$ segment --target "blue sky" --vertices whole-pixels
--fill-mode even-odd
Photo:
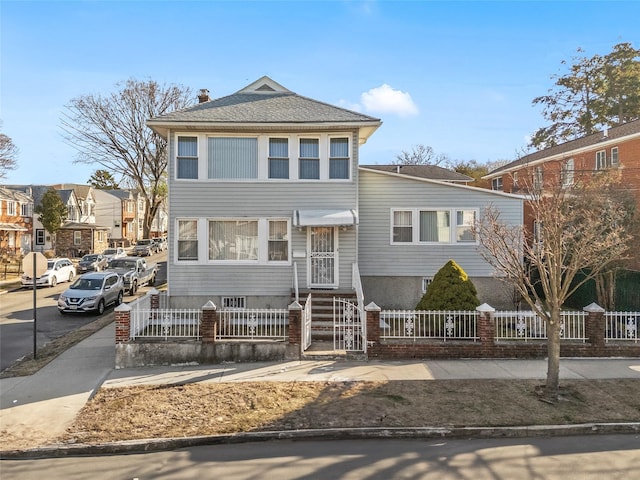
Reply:
[[[297,94],[352,109],[383,119],[383,124],[361,149],[361,163],[391,163],[399,153],[421,143],[453,159],[487,161],[511,159],[526,145],[529,134],[545,124],[539,110],[530,102],[553,86],[551,75],[566,72],[560,63],[575,56],[579,46],[589,56],[608,53],[616,43],[629,42],[640,48],[640,1],[512,2],[360,1],[356,0],[294,1],[23,1],[1,0],[0,115],[3,130],[20,149],[18,170],[10,172],[4,183],[85,183],[97,166],[74,165],[75,151],[63,142],[60,120],[65,104],[75,97],[90,94],[106,95],[115,90],[117,83],[132,78],[188,86],[195,92],[206,87],[213,98],[229,95],[266,74]]]

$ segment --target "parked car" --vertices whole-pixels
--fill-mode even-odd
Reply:
[[[137,241],[136,245],[134,246],[133,253],[134,256],[148,256],[153,254],[157,252],[157,248],[154,240],[150,239],[142,239]]]
[[[168,247],[168,246],[166,238],[162,237],[158,237],[153,239],[156,246],[156,252],[160,252],[165,251]]]
[[[81,312],[94,311],[99,315],[103,314],[106,307],[112,304],[116,306],[122,303],[124,296],[124,286],[123,279],[117,273],[113,272],[104,271],[98,272],[88,273],[80,277],[66,290],[58,297],[57,308],[62,315],[71,312]]]
[[[126,252],[124,248],[122,247],[118,247],[116,248],[108,248],[103,251],[102,254],[107,260],[107,262],[115,258],[119,258],[124,257],[126,256]]]
[[[79,262],[76,270],[78,274],[81,274],[93,271],[99,271],[103,270],[106,266],[108,262],[106,257],[101,254],[88,254],[83,256]]]
[[[66,258],[54,258],[47,261],[47,269],[42,276],[35,279],[36,286],[47,286],[52,287],[56,286],[58,282],[68,281],[71,282],[76,274],[76,269],[70,259]],[[34,282],[30,272],[24,272],[21,277],[21,282],[22,286],[33,286]]]
[[[123,279],[124,283],[124,287],[131,295],[135,294],[139,287],[147,285],[154,286],[158,268],[156,263],[147,263],[145,259],[133,257],[123,257],[125,258],[114,259],[109,263],[108,270],[118,273]]]

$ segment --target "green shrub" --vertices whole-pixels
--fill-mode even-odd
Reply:
[[[433,279],[427,290],[416,307],[416,310],[462,310],[467,311],[474,310],[480,303],[477,297],[477,291],[475,287],[464,270],[454,260],[449,260],[436,274]]]

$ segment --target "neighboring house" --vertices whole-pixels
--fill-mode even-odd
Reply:
[[[56,237],[56,254],[59,256],[65,256],[71,258],[80,258],[84,255],[90,253],[99,253],[105,250],[109,245],[108,233],[109,229],[105,226],[101,226],[94,223],[71,222],[67,221],[63,225],[58,231]]]
[[[479,255],[469,253],[474,247],[425,243],[421,245],[395,245],[392,238],[394,211],[414,210],[447,208],[454,217],[458,211],[479,214],[490,198],[505,205],[514,221],[522,222],[517,212],[522,200],[445,182],[465,182],[471,179],[454,173],[444,181],[423,180],[368,168],[359,169],[359,149],[382,123],[379,119],[297,95],[265,76],[234,94],[210,101],[207,90],[201,91],[200,104],[148,120],[147,125],[169,141],[169,225],[168,290],[173,306],[200,307],[210,300],[223,307],[284,307],[291,302],[293,287],[341,292],[352,291],[354,264],[366,273],[367,301],[379,301],[373,295],[384,289],[379,280],[397,292],[406,286],[404,279],[395,286],[388,283],[388,276],[409,277],[409,283],[431,275],[450,258],[459,254],[475,276],[490,276],[490,268],[480,265]],[[386,185],[382,204],[368,185],[376,179]],[[423,255],[422,268],[409,268],[412,255]],[[419,298],[414,297],[404,307],[412,309]],[[463,213],[464,226],[467,235],[469,215]],[[380,241],[384,251],[374,251]]]
[[[53,188],[59,191],[72,190],[74,194],[77,205],[78,215],[73,214],[79,223],[96,223],[96,201],[93,187],[91,186],[76,184],[59,184],[57,185],[53,185]],[[70,208],[70,213],[73,211]]]
[[[546,186],[559,184],[569,186],[578,180],[583,180],[597,172],[609,169],[615,169],[621,172],[622,183],[620,188],[626,189],[635,196],[637,208],[640,212],[640,119],[527,155],[515,161],[494,170],[482,178],[490,180],[493,190],[516,193],[527,193],[532,187],[544,190]],[[535,232],[532,217],[525,210],[526,226],[530,232]],[[628,265],[633,268],[640,269],[640,258],[636,255]]]
[[[31,234],[33,215],[33,199],[29,193],[0,186],[0,254],[10,256],[18,256],[31,251]]]
[[[496,308],[514,308],[513,290],[506,287],[503,282],[493,277],[493,268],[483,260],[478,251],[479,245],[473,232],[474,223],[488,206],[500,209],[502,221],[519,226],[523,220],[523,198],[517,196],[454,183],[457,173],[436,167],[412,170],[412,174],[396,173],[376,165],[360,166],[359,183],[359,221],[358,263],[366,298],[385,308],[399,309],[415,307],[435,274],[449,259],[453,259],[463,268],[475,285],[480,299]],[[437,180],[429,178],[432,174]]]
[[[101,200],[99,211],[107,210],[104,218],[110,217],[111,221],[104,220],[99,222],[110,227],[109,238],[110,242],[110,246],[120,246],[127,247],[135,243],[137,236],[136,203],[134,195],[130,190],[122,189],[114,189],[110,190],[96,190],[96,194]],[[118,199],[115,203],[113,198]],[[104,198],[104,205],[101,203]]]

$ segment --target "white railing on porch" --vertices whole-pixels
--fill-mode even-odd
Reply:
[[[299,282],[298,275],[297,262],[293,262],[293,286],[295,294],[295,301],[299,303]]]
[[[352,287],[355,291],[356,294],[358,315],[360,319],[360,323],[362,342],[362,349],[365,354],[367,351],[367,325],[363,289],[360,276],[359,268],[357,263],[352,263]]]
[[[605,312],[605,319],[606,326],[605,331],[605,341],[629,341],[638,342],[639,337],[638,332],[640,320],[640,312]]]
[[[381,338],[396,339],[436,339],[449,340],[453,339],[466,340],[475,340],[479,338],[477,332],[477,319],[478,313],[474,311],[426,311],[404,310],[385,310],[380,312],[381,330]]]
[[[221,310],[219,313],[219,321],[216,335],[216,339],[220,340],[225,339],[266,339],[285,340],[288,336],[288,327],[289,313],[287,309],[239,309],[235,310],[232,309],[228,310]]]

